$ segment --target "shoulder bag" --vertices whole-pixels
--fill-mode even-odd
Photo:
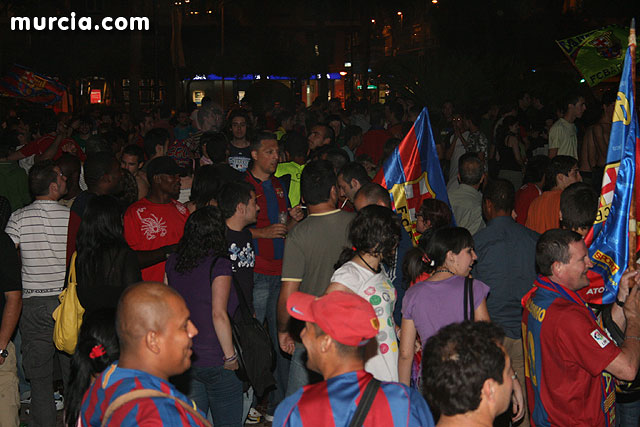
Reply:
[[[56,348],[69,354],[73,354],[76,347],[80,328],[82,323],[83,315],[85,310],[80,303],[77,294],[76,264],[77,252],[73,253],[71,261],[67,287],[60,293],[59,297],[60,305],[56,308],[52,314],[54,321],[53,340]]]
[[[273,373],[275,362],[275,354],[270,336],[264,326],[257,321],[250,309],[243,292],[234,274],[232,272],[232,281],[239,303],[235,313],[229,316],[231,325],[234,348],[238,356],[239,369],[235,371],[240,380],[251,385],[258,395],[263,395],[266,390],[275,385],[275,379]],[[211,276],[217,257],[212,262],[210,273],[210,283],[212,280]]]

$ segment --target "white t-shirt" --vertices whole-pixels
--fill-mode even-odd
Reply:
[[[377,379],[383,381],[398,381],[398,342],[395,330],[395,323],[393,319],[393,315],[396,299],[396,291],[387,275],[382,271],[377,274],[353,262],[349,261],[335,271],[330,282],[336,282],[341,284],[368,301],[374,309],[379,322],[380,328],[377,336],[378,348],[377,355],[369,359],[365,364],[365,370],[370,373]]]
[[[14,212],[11,216],[5,230],[20,250],[22,266],[23,299],[35,296],[56,296],[63,290],[66,270],[66,253],[67,237],[70,209],[51,200],[37,200],[29,205]]]

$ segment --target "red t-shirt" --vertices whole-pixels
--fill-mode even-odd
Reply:
[[[526,223],[529,208],[533,200],[542,194],[542,192],[536,185],[532,183],[528,183],[523,186],[516,192],[515,199],[515,211],[517,215],[516,220],[518,223],[524,226]]]
[[[51,134],[47,134],[40,138],[31,142],[20,149],[20,153],[27,157],[34,155],[40,155],[44,153],[55,140],[55,136]],[[53,158],[53,160],[57,160],[65,152],[75,155],[83,162],[86,160],[86,155],[76,141],[70,138],[65,138],[60,143],[58,149]]]
[[[164,246],[178,243],[184,233],[184,226],[189,215],[188,211],[183,204],[175,200],[165,204],[158,204],[150,202],[146,197],[128,207],[124,217],[124,236],[130,247],[134,250],[153,250]],[[143,281],[152,281],[163,282],[165,270],[165,261],[141,270]]]
[[[383,149],[385,142],[392,136],[389,132],[383,129],[379,129],[377,130],[370,130],[363,135],[362,143],[356,151],[356,157],[362,154],[366,154],[370,156],[375,164],[379,164],[383,153]]]

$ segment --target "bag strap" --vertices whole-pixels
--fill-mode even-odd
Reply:
[[[160,397],[172,399],[180,405],[203,425],[208,427],[212,427],[211,423],[205,418],[194,408],[180,399],[176,397],[158,390],[148,389],[140,389],[136,390],[133,390],[120,396],[111,402],[104,413],[102,418],[101,427],[105,427],[107,423],[115,411],[127,403],[139,399],[151,397]]]
[[[469,277],[465,277],[464,296],[464,321],[469,320],[474,321],[475,310],[474,309],[473,284],[473,278]]]
[[[76,265],[77,251],[75,251],[72,255],[70,263],[70,267],[68,279],[68,283],[77,283],[76,274]]]
[[[233,285],[239,302],[239,307],[245,315],[252,316],[251,310],[250,310],[244,294],[235,276],[233,271],[231,275]],[[213,260],[210,267],[209,278],[210,276],[209,282],[212,283],[212,272],[215,265],[220,257],[216,256]]]
[[[353,417],[348,427],[361,427],[365,420],[371,407],[381,383],[378,379],[372,378],[367,385],[360,401],[357,407]]]

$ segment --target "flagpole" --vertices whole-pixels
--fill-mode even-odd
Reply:
[[[629,246],[628,269],[631,270],[636,270],[636,242],[637,238],[636,223],[636,195],[635,193],[638,188],[638,184],[640,181],[638,174],[640,171],[636,170],[635,184],[632,193],[629,214]],[[636,62],[635,59],[636,41],[635,18],[632,18],[629,36],[629,46],[631,58],[631,73],[632,95],[635,103],[636,99],[635,94]],[[630,114],[636,114],[633,110]],[[636,158],[640,153],[636,152]],[[638,148],[636,143],[636,150]],[[636,108],[634,104],[634,109]]]

